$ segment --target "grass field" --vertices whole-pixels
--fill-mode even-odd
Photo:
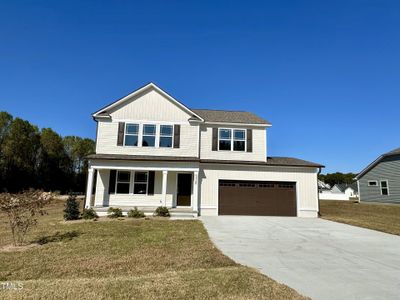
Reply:
[[[19,290],[5,289],[0,285],[0,299],[52,299],[56,298],[71,299],[119,299],[123,298],[146,299],[160,298],[165,299],[303,299],[295,290],[278,283],[254,270],[237,264],[227,257],[214,247],[200,221],[173,221],[165,219],[136,220],[135,219],[63,222],[62,217],[63,202],[59,201],[49,206],[49,214],[40,219],[38,227],[31,232],[28,238],[33,246],[20,251],[3,251],[12,242],[5,217],[0,215],[0,270],[0,282],[22,283],[23,288]],[[41,246],[34,243],[39,240],[45,243]]]
[[[348,201],[334,201],[324,200],[320,202],[320,209],[322,218],[343,223],[380,231],[397,235],[400,235],[400,205],[376,204],[355,203]]]

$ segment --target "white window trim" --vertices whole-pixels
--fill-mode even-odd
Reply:
[[[161,148],[174,148],[174,132],[175,126],[172,124],[170,124],[160,123],[158,127],[159,132],[158,133],[159,138],[158,141],[158,147]],[[171,137],[172,143],[171,142],[171,147],[161,147],[160,144],[161,137]],[[172,131],[171,136],[167,136],[165,135],[161,136],[161,126],[170,126],[172,127]]]
[[[218,151],[227,152],[227,151],[240,152],[247,152],[247,130],[243,128],[218,128]],[[229,150],[221,150],[220,147],[220,140],[224,141],[225,140],[227,141],[228,139],[220,139],[220,131],[222,130],[230,130],[231,132],[230,143],[231,141],[231,149]],[[234,150],[234,143],[235,139],[234,138],[234,130],[239,130],[244,131],[244,140],[237,140],[240,141],[244,141],[245,145],[244,150]]]
[[[384,180],[380,180],[380,187],[381,195],[384,196],[388,196],[390,195],[389,186],[389,181],[385,179]],[[382,191],[383,188],[387,189],[387,195],[384,195]],[[382,182],[386,182],[386,187],[382,187]]]
[[[137,123],[131,122],[129,123],[125,123],[124,133],[123,144],[124,147],[139,147],[140,131],[140,124],[136,122]],[[138,139],[137,146],[131,145],[125,145],[126,135],[135,136],[135,134],[131,134],[127,133],[127,126],[129,125],[138,125],[138,130],[137,135]]]
[[[149,171],[143,170],[144,171],[139,170],[133,171],[117,170],[116,175],[115,186],[115,190],[114,194],[117,195],[137,195],[148,196],[149,178]],[[145,173],[147,173],[146,190],[146,194],[138,194],[134,193],[135,175],[136,172]],[[117,184],[120,183],[127,183],[125,182],[119,182],[118,179],[118,173],[120,172],[129,172],[130,174],[129,189],[129,193],[118,193],[117,190]],[[143,184],[145,183],[143,182],[139,182]]]
[[[123,120],[119,120],[125,122],[124,134],[123,147],[127,147],[129,148],[133,147],[136,148],[151,148],[149,149],[155,148],[174,149],[174,132],[175,126],[173,126],[180,123],[178,122],[163,122],[145,121]],[[172,140],[172,147],[161,147],[159,146],[160,136],[160,131],[161,125],[168,125],[172,126],[172,133],[173,131]],[[134,124],[139,125],[138,134],[138,144],[137,146],[125,145],[125,141],[126,129],[128,124]],[[155,142],[155,146],[145,146],[147,147],[142,146],[143,138],[143,129],[144,125],[155,125],[156,127]]]
[[[141,138],[142,138],[141,147],[146,148],[157,148],[157,144],[159,133],[159,126],[158,124],[148,123],[142,123],[142,127]],[[154,136],[155,138],[154,146],[143,146],[142,142],[143,142],[143,138],[144,136],[148,136],[150,137]],[[154,135],[150,135],[148,134],[144,135],[144,126],[147,125],[155,126],[155,131]]]
[[[376,180],[369,180],[368,182],[368,186],[373,187],[378,187],[378,181]],[[374,185],[370,184],[373,182],[376,184]]]
[[[132,175],[133,173],[132,182],[132,195],[148,195],[149,179],[149,171],[131,171]],[[146,193],[144,194],[134,193],[135,178],[134,177],[136,172],[141,173],[146,173]],[[138,184],[144,184],[144,182],[138,182]]]
[[[115,187],[115,194],[118,195],[126,195],[130,194],[131,185],[132,177],[132,171],[117,170],[116,174]],[[119,182],[118,179],[118,174],[121,172],[129,172],[130,174],[130,178],[129,182]],[[130,185],[129,186],[129,192],[127,193],[118,193],[118,188],[117,190],[118,184],[118,183],[122,183]]]

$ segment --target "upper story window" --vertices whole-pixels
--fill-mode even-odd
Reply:
[[[219,140],[218,142],[219,146],[219,150],[236,151],[245,151],[246,147],[246,131],[242,129],[219,129]]]
[[[378,186],[378,182],[375,180],[371,180],[373,181],[368,181],[368,186]]]
[[[381,187],[381,194],[384,195],[389,195],[389,188],[388,181],[386,180],[382,180],[380,181]]]
[[[246,144],[245,135],[245,130],[233,130],[234,134],[233,135],[233,150],[236,151],[245,151],[245,142]]]
[[[173,145],[173,126],[171,125],[160,125],[160,134],[159,147],[172,147]]]
[[[150,124],[144,124],[143,127],[142,146],[145,147],[153,147],[155,146],[156,134],[156,125]]]
[[[219,132],[219,150],[231,150],[231,133],[232,133],[230,129],[220,129]]]
[[[138,146],[139,130],[139,124],[126,124],[125,133],[125,140],[124,144],[127,146]]]

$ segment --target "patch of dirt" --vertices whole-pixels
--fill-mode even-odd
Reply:
[[[30,244],[19,246],[15,246],[11,244],[10,245],[6,245],[2,247],[0,247],[0,252],[21,252],[26,251],[39,246],[38,244]]]

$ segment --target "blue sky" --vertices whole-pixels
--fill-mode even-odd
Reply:
[[[322,163],[327,166],[325,172],[357,172],[380,154],[400,146],[400,1],[341,1],[195,1],[127,1],[1,1],[0,6],[0,109],[28,120],[40,127],[51,127],[61,134],[95,138],[95,123],[91,118],[92,112],[148,82],[152,81],[190,107],[241,110],[253,111],[273,123],[268,133],[268,154],[275,156],[293,156]]]

